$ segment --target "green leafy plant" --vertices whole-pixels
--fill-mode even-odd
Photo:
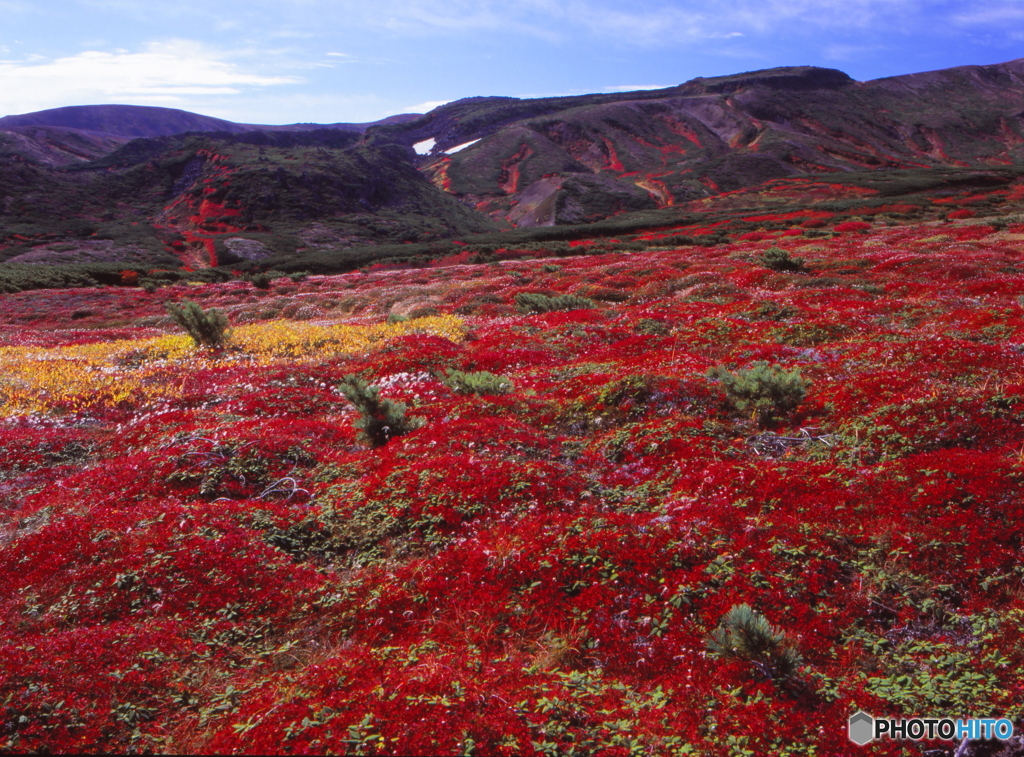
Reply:
[[[757,417],[760,422],[767,423],[796,409],[805,397],[809,382],[801,376],[798,368],[788,370],[759,360],[752,367],[732,372],[720,366],[709,370],[708,375],[722,382],[730,402],[739,412]]]
[[[165,307],[177,324],[189,334],[197,346],[204,346],[214,348],[223,347],[228,337],[228,319],[222,310],[215,308],[205,311],[196,303],[185,299],[180,305],[169,303]]]
[[[786,272],[797,272],[806,270],[803,259],[791,257],[788,252],[778,247],[770,247],[762,253],[759,257],[761,264],[773,271]]]
[[[653,336],[665,336],[671,333],[671,327],[667,324],[659,320],[648,318],[640,318],[633,327],[636,332],[644,335]]]
[[[361,441],[373,447],[381,447],[393,438],[404,435],[423,426],[425,422],[423,418],[407,417],[405,404],[381,398],[379,387],[368,384],[365,380],[358,376],[350,374],[337,386],[343,395],[356,407],[361,416],[355,423]]]
[[[564,310],[586,309],[595,308],[595,302],[587,298],[569,294],[550,296],[539,293],[523,293],[516,294],[515,301],[517,309],[523,313],[543,313]]]
[[[734,605],[722,618],[718,627],[706,640],[706,646],[711,654],[720,658],[746,661],[768,678],[772,680],[788,678],[803,661],[798,652],[786,638],[785,633],[769,624],[766,618],[746,604]]]
[[[455,370],[449,370],[441,379],[450,389],[460,394],[497,395],[509,393],[514,387],[513,382],[506,377],[493,374],[487,371],[471,372],[466,372]]]
[[[269,289],[274,278],[273,274],[265,272],[262,272],[251,275],[250,281],[255,288],[262,289]]]

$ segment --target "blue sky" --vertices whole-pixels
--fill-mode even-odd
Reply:
[[[369,121],[400,112],[423,112],[443,102],[476,95],[531,97],[671,86],[698,76],[714,76],[785,65],[817,65],[842,69],[858,80],[971,64],[989,64],[1024,57],[1024,0],[589,0],[176,0],[172,3],[135,0],[0,0],[0,116],[78,104],[124,103],[173,107],[248,123]]]

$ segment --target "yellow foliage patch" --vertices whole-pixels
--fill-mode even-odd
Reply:
[[[74,412],[128,402],[137,405],[160,399],[170,399],[180,394],[182,372],[211,367],[223,360],[246,360],[259,367],[285,358],[290,362],[314,362],[364,351],[405,335],[423,333],[458,341],[465,333],[464,321],[456,316],[442,314],[396,323],[356,325],[279,321],[242,326],[233,330],[224,353],[195,348],[190,337],[176,335],[51,348],[3,347],[0,351],[0,417],[59,410]]]

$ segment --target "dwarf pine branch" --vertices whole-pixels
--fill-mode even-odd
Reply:
[[[565,294],[550,296],[540,293],[532,293],[524,292],[516,295],[515,300],[517,309],[522,313],[543,313],[563,310],[590,309],[595,307],[594,301],[587,298],[572,294]]]
[[[455,370],[449,370],[441,379],[447,386],[455,392],[461,394],[494,395],[506,394],[514,388],[513,382],[508,378],[485,371],[473,372],[466,372]]]
[[[222,310],[215,308],[205,311],[196,303],[186,299],[179,305],[168,303],[165,307],[177,324],[191,336],[196,346],[204,346],[214,348],[222,347],[228,338],[228,319]]]
[[[802,662],[800,655],[787,639],[784,633],[770,625],[765,617],[746,604],[734,605],[720,622],[719,627],[707,638],[706,645],[711,654],[720,657],[746,661],[771,680],[789,677]]]
[[[770,247],[759,256],[761,264],[771,270],[781,272],[798,272],[806,270],[803,259],[791,257],[788,252],[778,247]]]
[[[373,447],[383,446],[391,439],[408,433],[423,426],[425,422],[423,418],[407,417],[405,404],[381,398],[379,387],[368,384],[365,380],[358,376],[349,374],[337,387],[360,413],[360,417],[355,423],[360,441]]]
[[[760,360],[749,368],[731,371],[720,366],[709,370],[708,375],[721,381],[729,401],[737,411],[757,417],[760,422],[768,423],[795,410],[804,399],[810,382],[802,377],[798,367],[788,371],[778,366]]]

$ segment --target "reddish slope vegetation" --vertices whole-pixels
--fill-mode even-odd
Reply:
[[[667,206],[788,176],[863,170],[1003,166],[1019,161],[1024,143],[1024,60],[992,66],[972,66],[857,83],[841,72],[810,67],[776,69],[694,81],[662,91],[507,102],[503,99],[472,99],[445,106],[417,121],[371,133],[413,139],[436,138],[438,151],[481,137],[479,142],[446,158],[446,188],[494,217],[527,227],[596,220],[626,210]]]
[[[286,266],[303,256],[334,263],[333,273],[366,256],[394,257],[393,251],[347,253],[350,248],[411,242],[427,244],[510,228],[585,224],[629,213],[653,213],[783,181],[827,174],[837,181],[895,176],[908,196],[955,170],[1013,175],[1024,156],[1024,59],[993,66],[973,66],[858,83],[841,72],[811,67],[785,68],[693,81],[663,90],[542,99],[470,98],[440,107],[423,117],[396,117],[380,123],[260,127],[222,122],[177,110],[125,106],[85,106],[0,119],[0,180],[5,199],[0,209],[0,263],[122,264],[142,268],[241,264]],[[433,154],[420,157],[412,146],[432,140]],[[171,135],[186,129],[208,132]],[[128,136],[155,135],[124,142]]]
[[[845,719],[860,708],[877,715],[1022,717],[1024,477],[1024,227],[959,221],[894,228],[847,220],[828,239],[771,231],[727,245],[307,279],[258,290],[247,284],[27,292],[3,296],[0,380],[0,748],[17,751],[255,752],[381,754],[851,754]],[[378,448],[357,438],[358,412],[335,387],[356,372],[423,424]],[[163,315],[163,304],[188,298],[227,310],[235,331],[223,352],[195,351]],[[779,634],[761,650],[718,654],[707,644],[731,609],[744,604],[761,614]],[[763,362],[805,382],[805,390],[752,410],[730,386],[730,376]],[[498,373],[513,384],[487,380],[496,394],[459,393],[441,379],[450,371]],[[951,753],[948,742],[876,744],[871,754]],[[568,311],[520,314],[515,303],[572,306]],[[383,325],[387,313],[415,317]]]

